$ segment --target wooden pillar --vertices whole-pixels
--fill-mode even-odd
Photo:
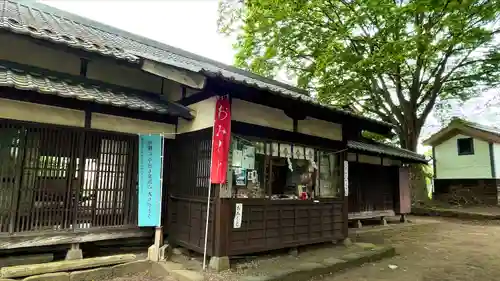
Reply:
[[[217,272],[229,269],[230,266],[229,261],[230,229],[230,224],[231,210],[232,204],[228,199],[222,198],[218,198],[214,200],[214,213],[215,215],[212,222],[213,224],[213,235],[209,267]]]
[[[217,198],[214,202],[215,217],[213,221],[214,223],[214,238],[212,241],[212,256],[217,256],[219,257],[228,255],[228,247],[229,223],[229,218],[231,211],[229,202],[227,202],[227,199]]]

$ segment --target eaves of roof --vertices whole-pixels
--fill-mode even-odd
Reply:
[[[165,100],[158,96],[154,95],[137,92],[131,89],[119,87],[91,80],[46,70],[0,61],[0,87],[7,87],[37,92],[41,94],[45,94],[58,96],[66,98],[71,98],[89,102],[117,107],[121,107],[140,111],[149,112],[192,119],[193,117],[189,109],[183,106]]]
[[[467,135],[481,139],[485,141],[490,142],[500,143],[500,129],[493,127],[484,125],[459,118],[455,118],[445,127],[422,142],[424,145],[428,145],[433,146],[438,145],[443,142],[457,134],[461,132]]]
[[[392,146],[385,144],[375,142],[367,143],[369,142],[352,141],[348,141],[347,145],[349,149],[360,151],[364,151],[383,155],[395,157],[413,162],[424,163],[428,163],[428,160],[426,160],[425,156],[419,154],[408,150]]]
[[[394,125],[362,116],[330,106],[321,104],[315,98],[309,97],[304,90],[230,66],[209,59],[159,42],[112,27],[39,3],[31,1],[11,0],[0,1],[0,10],[2,11],[0,21],[0,28],[11,32],[28,35],[35,38],[46,40],[106,56],[139,64],[142,59],[146,59],[214,77],[221,77],[230,81],[269,91],[274,94],[280,95],[334,111],[341,114],[379,124],[389,129]]]

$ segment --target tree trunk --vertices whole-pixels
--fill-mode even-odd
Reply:
[[[426,178],[423,169],[422,164],[410,164],[410,178],[412,203],[413,205],[424,204],[428,203],[431,200],[428,196],[428,192],[426,184]],[[402,148],[410,150],[416,153],[418,144],[418,139],[420,134],[421,128],[416,128],[416,126],[411,126],[415,123],[410,121],[408,123],[412,124],[403,129],[401,134],[399,135],[401,146]]]
[[[423,164],[412,164],[410,167],[410,177],[411,191],[412,205],[427,205],[430,200],[428,193],[425,175],[423,171]]]

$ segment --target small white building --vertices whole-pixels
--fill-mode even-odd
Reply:
[[[436,199],[443,199],[454,203],[467,204],[476,204],[497,205],[499,201],[498,196],[498,190],[500,175],[500,129],[475,123],[460,119],[453,119],[448,126],[444,128],[424,141],[424,145],[432,146],[434,174],[434,195]]]

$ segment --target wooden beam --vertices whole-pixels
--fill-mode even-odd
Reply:
[[[0,269],[1,277],[10,278],[22,277],[49,273],[69,271],[99,267],[120,264],[134,261],[138,258],[133,254],[125,254],[121,255],[118,255],[102,257],[98,257],[85,259],[66,261],[53,262],[40,264],[23,265],[17,266],[3,267]]]
[[[127,238],[144,237],[152,237],[152,233],[151,230],[134,229],[115,229],[111,230],[101,229],[97,231],[86,230],[88,231],[66,232],[61,232],[53,233],[55,232],[43,233],[37,232],[26,234],[20,234],[0,237],[0,250],[25,248],[56,245],[63,244],[83,243],[106,240],[111,240]]]
[[[332,150],[341,149],[345,149],[346,143],[342,141],[336,141],[294,132],[276,129],[253,124],[237,121],[231,121],[231,129],[234,134],[244,135],[249,139],[271,140],[289,143],[293,143],[297,145],[306,145],[312,147]]]
[[[396,215],[394,210],[384,210],[380,211],[373,211],[353,212],[348,214],[348,219],[350,220],[369,219],[383,217],[389,217],[394,216]]]
[[[205,100],[210,98],[211,97],[215,96],[217,95],[213,92],[204,90],[199,92],[198,92],[181,99],[182,100],[177,101],[177,103],[182,105],[186,106]]]
[[[300,108],[300,114],[322,120],[340,124],[355,128],[355,131],[365,130],[384,135],[391,135],[392,126],[381,124],[364,118],[360,116],[353,115],[314,104],[282,95],[274,93],[251,86],[233,82],[221,77],[212,77],[208,79],[206,89],[216,93],[231,93],[233,97],[254,103],[286,110]]]
[[[142,70],[160,77],[166,78],[172,81],[174,81],[180,84],[189,86],[189,87],[197,89],[203,89],[206,83],[206,77],[202,74],[186,70],[168,65],[163,63],[159,63],[151,60],[145,59],[141,67]]]

